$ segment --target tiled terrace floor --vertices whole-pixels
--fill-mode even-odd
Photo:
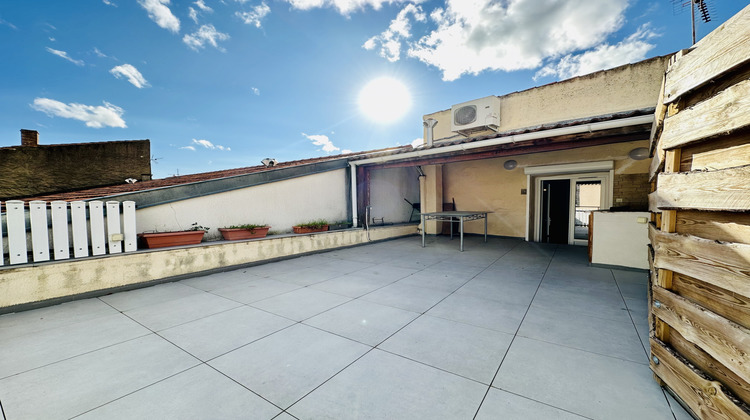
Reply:
[[[433,237],[423,249],[417,236],[267,264],[0,317],[0,401],[7,419],[232,419],[356,419],[686,419],[690,417],[654,383],[647,362],[646,273],[588,267],[584,248],[534,244],[512,239],[467,237],[465,253],[458,252],[458,241]]]

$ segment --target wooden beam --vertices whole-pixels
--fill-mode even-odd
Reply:
[[[662,131],[664,121],[667,111],[667,105],[664,104],[664,91],[665,89],[666,73],[663,76],[655,111],[655,115],[650,134],[650,152],[652,156],[656,150],[660,135]]]
[[[691,170],[695,171],[708,170],[716,170],[743,166],[750,163],[750,143],[737,146],[694,154],[692,160]]]
[[[665,102],[670,103],[680,98],[683,94],[703,85],[723,74],[750,60],[750,7],[746,7],[733,17],[699,41],[690,52],[677,60],[667,71],[665,87]]]
[[[658,177],[658,188],[652,205],[650,196],[650,208],[665,209],[685,209],[731,211],[750,211],[750,165],[738,168],[733,168],[707,172],[675,173],[661,173]]]
[[[672,290],[679,295],[690,300],[695,303],[708,309],[717,314],[746,328],[750,328],[750,297],[746,297],[711,284],[680,273],[674,273],[672,280]]]
[[[678,295],[660,287],[653,287],[653,312],[655,316],[662,320],[686,339],[699,347],[734,373],[745,382],[750,381],[750,330],[732,322]]]
[[[663,170],[664,165],[665,153],[663,149],[658,147],[655,151],[649,167],[649,181],[654,181],[659,173]]]
[[[690,342],[680,335],[677,331],[673,330],[670,345],[678,354],[686,359],[698,369],[716,380],[720,382],[740,399],[747,404],[750,400],[750,385],[720,363],[699,347]]]
[[[722,91],[713,97],[701,102],[674,115],[665,119],[663,131],[659,141],[662,148],[668,150],[729,133],[750,126],[750,80],[745,80]],[[750,54],[750,46],[747,53]]]
[[[685,235],[690,235],[712,240],[750,244],[750,213],[726,212],[713,212],[689,210],[685,210],[677,212],[676,227],[676,232]]]
[[[651,363],[651,369],[689,406],[692,411],[702,419],[745,420],[750,420],[750,414],[737,405],[724,389],[721,383],[704,378],[702,374],[696,371],[684,363],[675,352],[657,340],[651,338],[650,345],[652,358]],[[658,363],[653,360],[655,356]]]
[[[675,271],[701,280],[705,282],[749,298],[750,295],[750,245],[734,243],[722,243],[692,236],[666,233],[657,230],[651,225],[649,235],[653,238],[652,242],[655,252],[654,264],[657,268]]]

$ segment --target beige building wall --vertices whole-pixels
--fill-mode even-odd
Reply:
[[[524,168],[531,166],[550,165],[612,160],[614,164],[615,177],[619,174],[648,173],[649,160],[636,161],[629,158],[629,151],[638,147],[647,147],[648,141],[644,140],[569,150],[520,155],[490,159],[452,163],[443,165],[441,177],[443,199],[448,202],[455,198],[457,210],[484,210],[494,212],[488,215],[488,234],[495,235],[517,237],[525,237],[527,195],[522,194],[522,189],[526,189],[528,194],[534,194],[527,184]],[[483,233],[483,224],[479,222],[470,222],[465,225],[465,233]],[[511,158],[519,163],[515,169],[509,171],[503,168],[503,163]],[[617,205],[618,191],[614,190],[613,205]],[[434,233],[428,227],[427,233]]]
[[[654,107],[656,104],[668,58],[664,56],[626,65],[522,91],[500,96],[500,118],[499,131],[501,132],[563,121]],[[438,122],[434,129],[434,139],[438,140],[452,137],[463,138],[460,134],[451,132],[451,109],[424,115],[423,119],[435,118]]]
[[[408,222],[412,213],[412,207],[404,199],[414,203],[420,202],[418,173],[414,167],[403,167],[399,168],[375,169],[370,172],[370,203],[371,207],[370,218],[383,219],[384,223],[397,223]],[[419,220],[416,215],[414,221]]]
[[[341,169],[232,191],[205,196],[137,210],[136,215],[138,232],[183,230],[189,228],[194,223],[211,228],[205,239],[220,239],[218,228],[244,224],[269,224],[273,232],[291,232],[293,225],[316,219],[325,219],[330,222],[340,221],[347,219],[347,204],[348,190],[346,186],[347,169]]]

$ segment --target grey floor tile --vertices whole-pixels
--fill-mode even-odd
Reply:
[[[252,303],[252,306],[296,321],[301,321],[316,315],[351,300],[349,297],[339,295],[308,288],[302,288],[280,295],[276,296],[260,301]]]
[[[342,259],[328,258],[328,261],[324,262],[321,264],[315,266],[316,268],[326,270],[331,270],[343,274],[347,274],[373,266],[376,264],[363,262],[343,260]]]
[[[252,417],[254,419],[270,419],[279,414],[281,410],[215,370],[205,365],[200,365],[102,406],[79,417],[77,419],[185,419],[236,419]]]
[[[0,377],[2,378],[112,345],[138,337],[150,334],[150,331],[127,317],[120,313],[86,320],[9,339],[0,340]]]
[[[110,295],[106,295],[99,298],[119,311],[125,312],[137,308],[157,304],[190,296],[202,294],[201,290],[176,282],[171,283],[167,283],[129,291],[115,293]]]
[[[450,293],[456,290],[467,282],[471,277],[467,275],[463,275],[451,273],[445,273],[434,271],[428,269],[413,274],[398,281],[398,284],[420,287],[442,291]]]
[[[298,324],[213,360],[209,364],[280,407],[286,408],[324,382],[370,349],[371,347],[307,326]]]
[[[401,284],[397,282],[374,291],[361,297],[361,299],[418,313],[423,313],[449,295],[449,292],[442,291],[428,288],[418,287]]]
[[[532,306],[538,306],[579,313],[594,317],[624,322],[631,320],[623,299],[619,294],[601,293],[594,290],[588,291],[574,291],[556,288],[549,288],[542,284],[535,297]]]
[[[444,260],[429,267],[430,271],[445,273],[452,273],[466,276],[470,278],[482,272],[485,267],[489,265],[489,263],[482,267],[478,267],[475,265],[470,265],[448,260],[449,261]]]
[[[302,286],[306,286],[314,284],[337,277],[341,276],[343,273],[329,269],[324,269],[317,267],[308,267],[282,273],[269,275],[269,278]]]
[[[489,385],[513,337],[512,335],[444,319],[423,315],[377,347],[379,348],[406,357]]]
[[[96,298],[75,301],[38,309],[27,311],[0,315],[0,336],[4,340],[76,323],[94,318],[117,314],[117,310]]]
[[[527,309],[528,305],[501,304],[495,301],[472,296],[455,293],[444,300],[426,313],[428,315],[451,320],[489,329],[512,334],[516,332]]]
[[[351,273],[357,276],[375,279],[388,279],[392,281],[399,280],[420,270],[416,268],[409,268],[397,267],[382,263],[380,264],[376,265]]]
[[[362,277],[352,274],[346,274],[339,277],[309,286],[311,288],[350,297],[355,298],[371,292],[387,285],[394,281],[384,277],[376,278]]]
[[[297,418],[285,412],[283,412],[273,419],[274,420],[297,420]]]
[[[250,281],[260,279],[261,277],[248,273],[246,269],[239,269],[235,270],[187,279],[179,282],[179,283],[193,287],[202,290],[207,291],[243,284]]]
[[[343,419],[347,418],[370,419],[471,419],[479,406],[487,388],[483,385],[376,349],[366,355],[314,391],[288,410],[292,414],[301,419]]]
[[[211,291],[213,294],[247,304],[248,304],[292,291],[301,288],[302,286],[270,279],[266,278],[255,280],[237,285],[220,288]]]
[[[457,290],[456,294],[473,296],[492,300],[502,304],[504,303],[520,305],[526,305],[530,304],[537,290],[540,280],[519,280],[515,279],[511,280],[484,278],[476,278],[470,281]]]
[[[698,417],[693,417],[686,408],[683,407],[670,393],[666,392],[666,397],[672,411],[676,420],[692,420]]]
[[[585,418],[569,412],[526,398],[497,389],[491,387],[475,419],[476,420],[494,420],[498,419],[511,420],[544,419],[577,420],[585,419]]]
[[[0,380],[0,393],[6,417],[10,419],[67,419],[92,409],[189,368],[198,365],[199,361],[166,341],[152,334],[123,343],[85,354],[24,373]]]
[[[160,331],[160,335],[191,354],[204,361],[208,360],[228,352],[294,324],[294,321],[281,317],[251,307],[244,306],[212,315],[168,329]]]
[[[151,305],[138,307],[124,313],[151,330],[158,331],[178,325],[241,306],[240,303],[202,291],[202,293]]]
[[[354,300],[337,307],[306,320],[304,323],[347,338],[372,346],[377,345],[405,325],[416,318],[419,314],[412,312],[361,300]]]
[[[588,417],[599,419],[671,419],[671,412],[659,387],[653,380],[650,368],[646,365],[520,337],[516,337],[492,386]]]
[[[421,270],[428,268],[443,260],[439,256],[429,255],[413,256],[415,255],[409,255],[405,257],[396,258],[389,261],[388,264],[397,267]]]
[[[648,360],[645,356],[639,336],[631,320],[621,321],[615,321],[587,316],[578,312],[562,311],[540,306],[532,306],[526,316],[518,333],[521,336],[547,342],[561,345],[641,363],[648,364]]]

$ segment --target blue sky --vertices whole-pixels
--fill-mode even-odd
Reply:
[[[677,51],[690,45],[690,8],[676,14],[672,0],[503,0],[404,1],[370,0],[85,0],[1,1],[0,7],[0,146],[20,145],[20,128],[39,130],[41,144],[140,139],[151,139],[154,175],[158,177],[256,165],[267,156],[283,161],[409,144],[422,135],[421,116],[469,100],[521,90],[586,73]],[[383,107],[409,106],[391,122],[361,111],[358,94],[369,81],[384,77],[399,81],[411,98],[387,94]],[[698,23],[699,39],[747,5],[745,1],[709,1],[712,23]]]

